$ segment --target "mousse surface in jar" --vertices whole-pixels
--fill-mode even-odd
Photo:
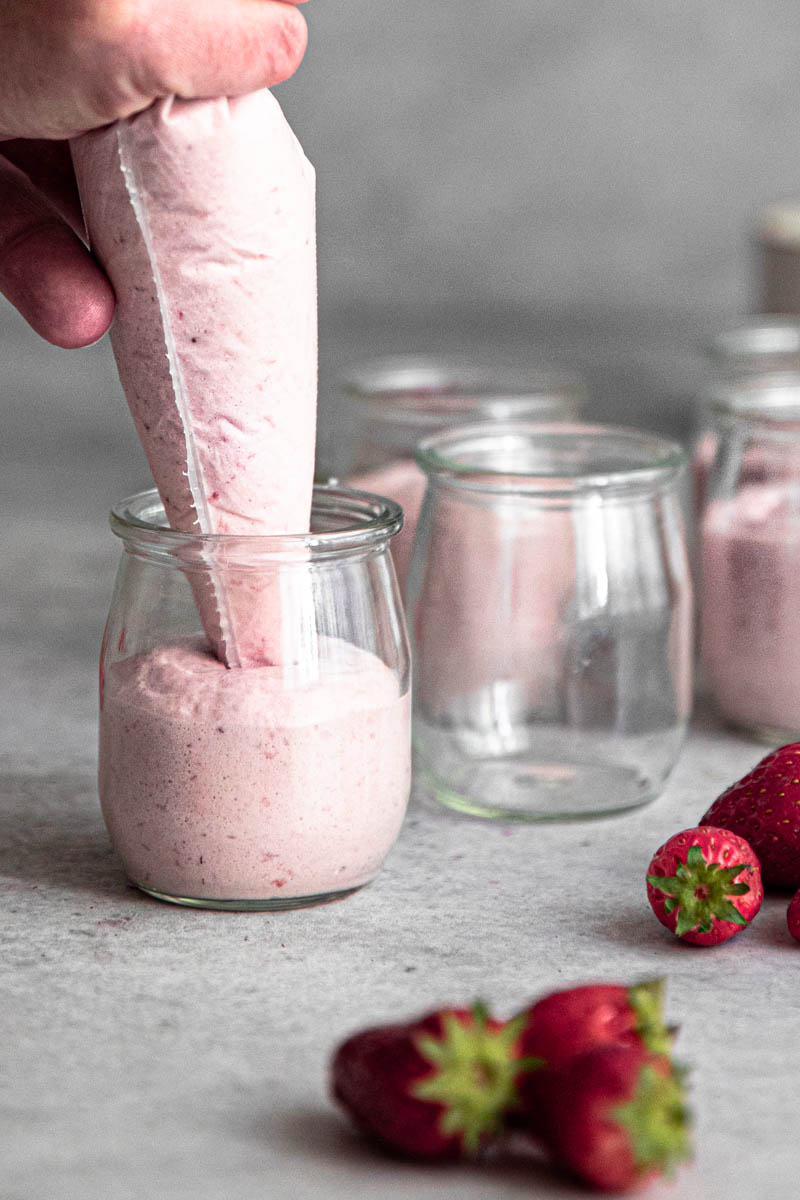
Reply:
[[[131,880],[146,890],[174,897],[227,900],[276,900],[327,895],[358,887],[373,878],[399,832],[409,794],[409,703],[389,668],[371,653],[336,639],[321,639],[326,669],[323,680],[304,683],[291,677],[292,667],[268,666],[228,671],[199,637],[165,645],[111,665],[105,675],[100,722],[100,794],[106,825]]]

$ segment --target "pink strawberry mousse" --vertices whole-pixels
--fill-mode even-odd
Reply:
[[[106,666],[100,720],[100,799],[111,839],[133,882],[159,896],[244,907],[286,906],[345,893],[371,880],[398,833],[409,791],[409,702],[389,668],[371,654],[347,643],[319,637],[301,678],[286,649],[289,631],[314,630],[311,584],[304,574],[290,597],[273,564],[230,570],[216,535],[276,535],[309,531],[313,477],[316,405],[316,292],[314,174],[272,95],[265,91],[236,99],[187,102],[169,97],[134,117],[75,140],[73,154],[91,242],[118,295],[112,342],[126,397],[172,528],[210,536],[203,544],[208,570],[187,573],[207,638],[172,640]]]
[[[702,525],[702,594],[701,655],[708,684],[723,715],[736,724],[770,735],[797,734],[800,730],[800,610],[797,599],[797,582],[800,577],[800,526],[793,486],[790,482],[779,484],[746,483],[734,497],[709,502]]]
[[[140,114],[74,140],[73,156],[92,247],[110,276],[118,301],[111,337],[122,385],[171,526],[178,530],[208,534],[276,534],[308,531],[313,477],[316,409],[316,284],[314,172],[271,93],[264,90],[244,97],[204,101],[162,100]],[[196,601],[207,632],[219,656],[231,667],[280,660],[279,606],[271,584],[248,577],[223,584],[212,572],[205,588],[195,586]]]
[[[371,471],[362,473],[348,480],[348,485],[356,489],[372,492],[390,498],[402,506],[404,519],[401,531],[393,538],[391,551],[401,594],[405,592],[415,535],[426,487],[426,476],[412,459],[397,459]]]
[[[112,665],[106,674],[101,714],[100,791],[105,823],[131,880],[146,890],[169,897],[221,900],[281,901],[334,895],[363,885],[374,876],[398,834],[410,792],[409,699],[388,667],[368,652],[336,639],[320,639],[320,658],[329,674],[321,681],[293,686],[280,666],[266,666],[230,671],[196,639],[163,646]]]
[[[542,711],[557,710],[561,695],[565,653],[564,626],[575,585],[575,546],[570,513],[531,507],[517,511],[472,502],[444,487],[435,502],[426,563],[417,596],[411,598],[417,659],[414,666],[419,703],[431,719],[442,718],[462,699],[466,704],[477,691],[501,683],[523,690]]]

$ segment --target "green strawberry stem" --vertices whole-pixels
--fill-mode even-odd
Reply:
[[[628,998],[636,1018],[636,1030],[647,1048],[654,1053],[670,1054],[673,1044],[676,1031],[665,1026],[663,1016],[664,1004],[665,982],[662,977],[637,983],[628,989]]]
[[[610,1116],[628,1131],[634,1163],[641,1174],[655,1169],[669,1176],[679,1163],[691,1158],[690,1131],[691,1122],[683,1080],[685,1072],[682,1068],[672,1067],[665,1077],[648,1064],[642,1070],[633,1099],[613,1109]]]
[[[416,1098],[440,1104],[444,1108],[439,1122],[441,1131],[445,1136],[459,1135],[462,1147],[467,1153],[475,1153],[485,1139],[502,1131],[505,1115],[517,1103],[517,1082],[521,1075],[541,1067],[544,1061],[535,1057],[519,1058],[516,1054],[517,1043],[527,1018],[523,1014],[498,1028],[490,1028],[487,1007],[479,1000],[472,1008],[472,1023],[466,1024],[455,1014],[443,1015],[443,1036],[422,1035],[416,1039],[417,1050],[433,1067],[432,1072],[413,1086],[412,1093]]]
[[[716,921],[727,921],[744,927],[749,923],[728,897],[744,895],[751,891],[748,884],[735,882],[736,877],[750,864],[739,864],[732,867],[721,867],[716,861],[707,862],[700,846],[695,844],[688,850],[686,863],[679,863],[674,876],[647,875],[648,882],[667,896],[664,906],[667,914],[679,909],[675,931],[679,937],[693,930],[703,933],[711,932]]]

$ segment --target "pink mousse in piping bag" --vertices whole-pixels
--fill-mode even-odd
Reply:
[[[279,534],[308,532],[313,482],[317,379],[317,321],[314,172],[273,96],[265,90],[238,98],[197,101],[166,98],[133,117],[74,139],[72,151],[91,246],[109,275],[118,300],[111,340],[124,391],[171,527],[199,534]],[[192,581],[204,629],[218,657],[230,667],[281,662],[288,651],[282,645],[279,594],[265,573],[245,572],[233,582],[228,573],[224,588],[210,563],[208,579]]]

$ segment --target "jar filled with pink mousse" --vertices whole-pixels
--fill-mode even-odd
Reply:
[[[716,439],[699,529],[700,553],[700,646],[705,684],[722,715],[735,726],[769,742],[791,742],[800,736],[800,607],[797,602],[800,579],[800,376],[783,375],[768,387],[760,389],[754,403],[750,390],[732,388],[718,396],[714,416]]]
[[[413,458],[420,439],[462,422],[494,420],[558,421],[576,419],[587,395],[584,382],[576,372],[559,366],[526,371],[475,363],[453,358],[390,356],[362,364],[349,372],[342,385],[347,404],[344,423],[346,437],[339,455],[339,473],[355,487],[392,497],[404,510],[404,527],[391,546],[400,585],[404,592],[419,513],[425,490],[425,477]]]
[[[315,488],[310,533],[274,536],[194,535],[169,530],[156,491],[137,494],[114,509],[110,522],[124,549],[103,641],[100,674],[99,796],[109,835],[131,882],[154,897],[196,907],[251,910],[290,909],[343,898],[373,879],[398,835],[407,805],[410,783],[409,649],[389,547],[403,520],[395,503],[329,486]]]
[[[715,439],[700,522],[701,592],[701,657],[706,686],[724,718],[755,736],[771,742],[788,742],[800,737],[800,459],[800,375],[781,374],[754,396],[750,387],[730,388],[718,397],[713,414]]]

